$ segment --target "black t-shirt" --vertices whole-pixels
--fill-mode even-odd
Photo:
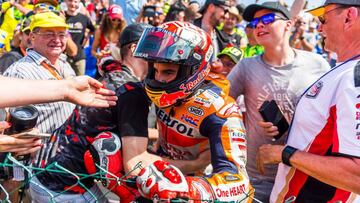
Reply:
[[[86,28],[93,32],[95,31],[95,28],[90,19],[86,16],[80,13],[76,14],[78,15],[73,16],[66,14],[66,23],[70,26],[69,31],[71,35],[73,41],[74,41],[78,48],[78,52],[76,56],[71,58],[75,61],[78,61],[86,58],[82,45],[83,41],[84,41]]]
[[[7,69],[8,68],[14,63],[23,57],[22,53],[21,52],[20,48],[15,48],[8,52],[3,54],[0,58],[0,75],[2,75]]]
[[[63,167],[75,173],[87,174],[84,161],[84,153],[91,148],[88,140],[96,136],[100,133],[106,131],[110,131],[120,136],[135,136],[148,137],[147,118],[150,104],[142,85],[130,72],[126,67],[122,67],[121,70],[112,71],[99,80],[108,88],[115,91],[118,98],[117,105],[109,108],[77,107],[69,118],[55,133],[58,137],[58,151],[54,157],[50,158],[47,165],[56,162]],[[36,177],[50,190],[60,192],[77,182],[71,174],[65,174],[49,172],[43,172]],[[93,179],[89,178],[81,181],[86,187],[90,188],[93,184]],[[77,193],[79,188],[74,188],[74,191],[67,191],[70,193]]]
[[[232,45],[236,47],[236,48],[240,48],[241,42],[241,38],[242,38],[239,34],[235,33],[234,33],[230,35],[226,33],[222,30],[219,32],[222,32],[223,36],[227,36],[226,37]]]

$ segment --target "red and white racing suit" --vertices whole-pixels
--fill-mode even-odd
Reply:
[[[252,193],[247,173],[245,169],[246,159],[246,136],[241,113],[235,101],[230,97],[224,94],[221,88],[209,82],[198,89],[192,97],[178,106],[175,105],[165,109],[156,108],[159,130],[159,143],[160,153],[176,160],[193,160],[197,158],[200,153],[208,149],[211,149],[211,162],[213,169],[212,174],[208,177],[204,177],[199,185],[204,184],[211,188],[212,194],[217,200],[226,201],[242,200],[251,201],[249,197]],[[190,184],[190,188],[197,184],[197,180],[193,180]]]

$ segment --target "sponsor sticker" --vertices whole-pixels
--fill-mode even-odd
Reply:
[[[204,110],[200,108],[192,106],[188,107],[188,112],[194,115],[199,116],[203,116],[204,114]]]
[[[186,122],[192,125],[197,126],[198,126],[199,119],[195,118],[192,117],[192,116],[184,114],[182,114],[181,119]]]
[[[195,97],[194,102],[201,105],[205,107],[210,107],[212,102],[207,99],[206,99],[199,97]]]
[[[311,87],[306,94],[306,97],[311,98],[316,98],[320,91],[321,91],[323,84],[323,82],[321,81],[319,81]]]

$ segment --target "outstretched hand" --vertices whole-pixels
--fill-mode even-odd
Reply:
[[[101,107],[108,107],[116,105],[117,97],[115,96],[115,92],[107,89],[103,88],[103,84],[96,80],[87,76],[80,76],[65,80],[66,83],[65,100],[82,106]]]

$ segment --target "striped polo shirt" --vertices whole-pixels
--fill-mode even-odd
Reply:
[[[66,55],[61,55],[58,60],[60,71],[56,70],[51,64],[49,60],[44,57],[37,52],[33,50],[28,50],[27,55],[18,61],[13,64],[5,71],[4,76],[11,77],[34,80],[57,80],[55,76],[47,69],[40,64],[43,62],[47,63],[61,78],[65,78],[74,77],[75,73],[71,67],[66,61]],[[41,132],[46,133],[50,133],[62,125],[71,114],[76,105],[68,102],[54,102],[50,103],[46,103],[33,105],[39,110],[39,115],[37,123],[37,127]],[[40,90],[32,90],[35,91],[42,91]]]

